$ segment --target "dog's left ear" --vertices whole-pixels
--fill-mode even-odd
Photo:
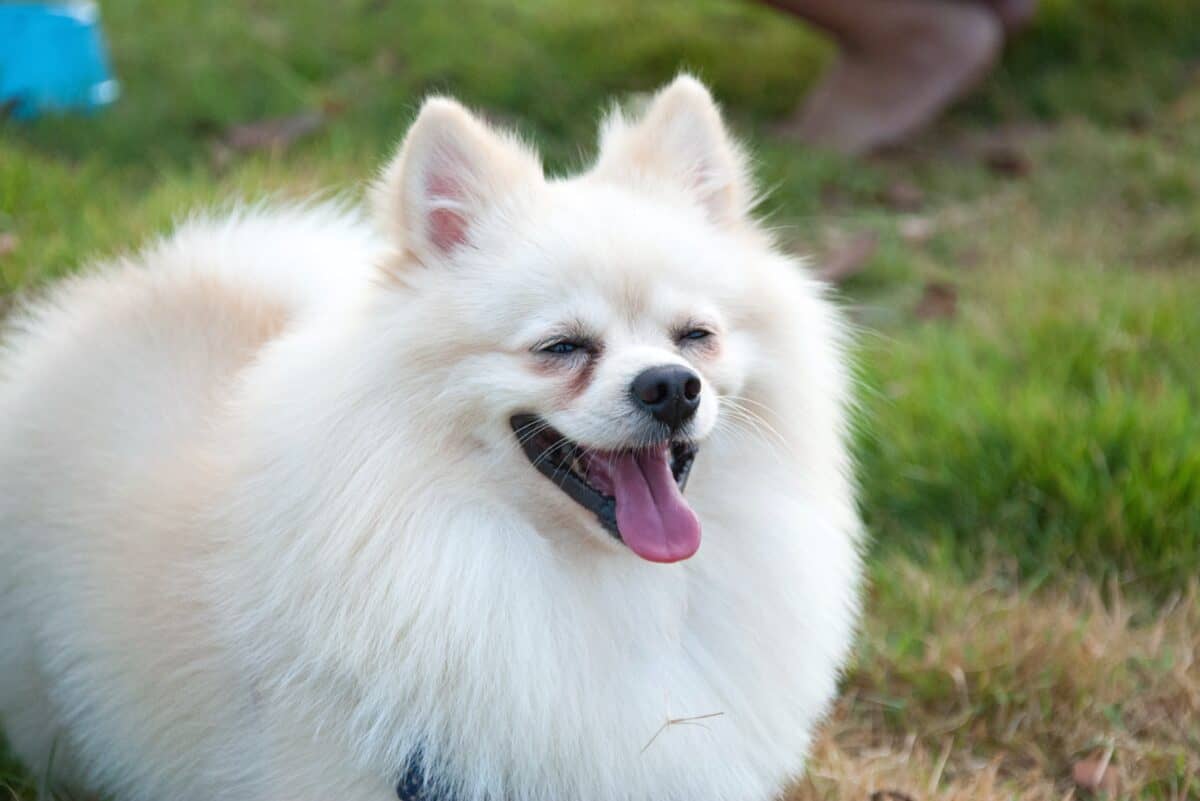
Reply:
[[[682,189],[699,202],[713,221],[723,225],[737,222],[747,215],[754,201],[746,158],[725,127],[718,108],[707,88],[695,78],[683,73],[652,99],[640,120],[630,123],[618,109],[608,116],[602,127],[599,158],[593,172],[600,177],[636,181],[648,177],[667,181]]]

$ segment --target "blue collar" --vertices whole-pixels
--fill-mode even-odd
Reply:
[[[410,766],[406,771],[396,790],[399,801],[436,801],[433,797],[425,793],[423,776],[419,766],[415,767]]]
[[[444,788],[426,785],[422,751],[418,749],[408,761],[396,790],[399,801],[456,801]]]

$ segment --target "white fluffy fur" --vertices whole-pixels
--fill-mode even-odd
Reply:
[[[320,206],[193,221],[134,260],[108,265],[66,283],[22,315],[8,338],[0,401],[0,711],[11,745],[35,772],[124,801],[388,801],[408,753],[422,746],[432,773],[469,801],[769,799],[801,771],[812,731],[831,699],[857,616],[858,526],[845,441],[847,388],[839,317],[813,281],[748,218],[746,168],[701,84],[684,76],[658,95],[640,121],[610,118],[596,169],[572,179],[545,180],[535,156],[446,100],[430,100],[374,193],[383,235],[353,212]],[[514,411],[538,412],[575,440],[609,448],[628,435],[622,401],[635,371],[661,361],[689,362],[704,376],[703,443],[687,493],[705,530],[699,554],[674,566],[642,562],[528,464],[507,424]],[[567,321],[600,332],[606,349],[585,391],[569,392],[567,376],[538,369],[530,347]],[[717,328],[718,352],[690,353],[675,346],[670,328],[696,316]],[[438,212],[453,213],[458,239],[431,236]],[[664,725],[666,719],[715,714],[696,725]]]

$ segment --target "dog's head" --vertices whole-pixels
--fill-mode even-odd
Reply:
[[[407,335],[428,341],[420,368],[429,396],[413,403],[425,426],[441,427],[449,440],[471,447],[476,463],[487,463],[526,514],[611,542],[621,541],[642,558],[663,563],[687,559],[700,547],[701,525],[684,494],[689,472],[728,407],[762,359],[764,328],[756,318],[773,305],[768,282],[755,278],[776,269],[767,239],[748,217],[752,193],[743,156],[728,135],[708,91],[694,79],[682,76],[654,97],[636,121],[614,111],[603,125],[598,162],[584,174],[568,179],[546,179],[538,159],[516,139],[496,131],[451,100],[427,100],[398,154],[375,188],[376,209],[391,230],[397,253],[386,274],[412,312]]]

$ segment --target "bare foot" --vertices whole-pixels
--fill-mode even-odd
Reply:
[[[983,5],[945,0],[858,0],[869,23],[857,25],[852,37],[843,37],[841,55],[793,118],[780,128],[780,133],[851,155],[862,154],[898,142],[930,122],[943,108],[975,85],[991,68],[1003,43],[1003,30],[997,15]]]

